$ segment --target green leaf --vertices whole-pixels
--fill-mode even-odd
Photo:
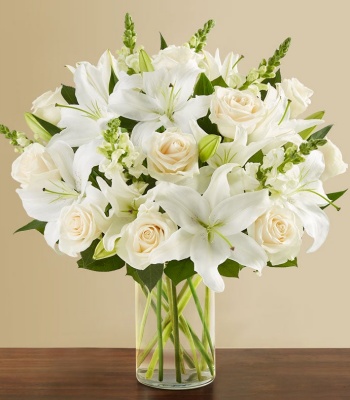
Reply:
[[[151,59],[145,50],[141,49],[139,53],[139,62],[140,72],[150,72],[154,71],[154,67],[153,67]]]
[[[194,89],[194,96],[205,95],[211,95],[214,91],[213,85],[205,74],[206,73],[201,73],[197,82]]]
[[[210,134],[205,136],[198,142],[199,157],[202,162],[205,162],[213,156],[214,156],[221,141],[221,136],[213,134]]]
[[[250,163],[258,163],[262,164],[264,156],[263,152],[260,150],[252,156],[247,162]]]
[[[134,120],[132,120],[121,116],[119,117],[118,117],[120,121],[120,125],[121,127],[126,129],[127,131],[131,132],[135,126],[138,122]]]
[[[13,233],[16,233],[31,230],[36,230],[42,234],[44,234],[44,232],[47,222],[45,222],[37,220],[34,219],[34,220],[22,227],[18,229]]]
[[[316,125],[299,132],[299,135],[303,138],[301,139],[307,140],[312,133],[316,127]],[[325,111],[319,111],[305,118],[306,120],[317,119],[321,120],[323,117],[325,113]]]
[[[176,260],[168,262],[166,267],[164,270],[165,273],[174,283],[176,285],[182,281],[192,276],[196,273],[194,269],[194,264],[191,259],[187,258],[187,259],[179,261],[176,261]]]
[[[159,31],[160,36],[161,46],[160,45],[161,50],[163,50],[167,48],[168,46],[162,34]]]
[[[111,68],[111,74],[109,84],[109,94],[111,94],[113,92],[114,88],[118,81],[118,79],[115,73],[113,68]]]
[[[326,137],[326,136],[333,126],[334,125],[328,125],[322,129],[312,134],[310,137],[311,140],[320,139],[322,139]]]
[[[126,275],[129,276],[131,276],[135,281],[136,282],[142,286],[144,286],[144,285],[138,274],[138,270],[128,265],[126,265],[126,269],[127,271]]]
[[[348,189],[345,190],[337,192],[334,192],[327,194],[327,196],[332,203],[339,199],[341,197],[346,193]],[[324,209],[331,205],[332,204],[328,204],[322,207],[320,208]]]
[[[115,255],[106,259],[96,260],[93,257],[97,246],[100,240],[96,239],[87,250],[81,252],[81,259],[77,261],[79,268],[87,269],[92,271],[101,272],[107,272],[114,271],[120,269],[125,266],[125,263],[119,256]]]
[[[74,105],[78,104],[78,103],[75,92],[76,92],[76,89],[73,87],[67,86],[62,84],[62,87],[61,92],[62,96],[69,105]]]
[[[198,125],[207,133],[210,134],[220,135],[217,125],[212,123],[210,120],[208,115],[206,116],[201,118],[197,120]]]
[[[164,268],[163,264],[150,264],[146,269],[142,270],[138,270],[138,275],[142,282],[146,285],[150,292],[156,285],[157,283],[161,278],[163,273],[163,268]]]
[[[269,261],[267,265],[270,267],[277,268],[297,267],[298,267],[297,262],[297,258],[294,258],[296,259],[286,261],[285,263],[277,265],[272,265]]]
[[[281,83],[281,74],[280,69],[278,69],[274,77],[266,79],[263,81],[261,82],[266,85],[269,84],[275,88],[276,88],[277,83]],[[267,92],[268,91],[264,90],[262,91],[261,92],[261,99],[264,100],[267,94]]]
[[[211,84],[213,87],[218,86],[222,87],[227,88],[228,86],[222,76],[220,74],[220,76],[212,81],[211,80]]]
[[[218,267],[218,271],[222,276],[229,277],[239,278],[239,272],[245,267],[232,260],[228,259]]]

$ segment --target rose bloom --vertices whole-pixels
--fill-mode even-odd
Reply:
[[[33,143],[27,147],[23,153],[12,163],[12,178],[20,183],[22,187],[25,187],[37,180],[42,179],[60,179],[60,175],[57,168],[48,152],[47,152],[45,147],[38,143]]]
[[[132,222],[124,227],[121,233],[121,237],[117,246],[117,254],[128,264],[134,268],[144,270],[150,263],[150,259],[152,252],[168,239],[177,229],[176,224],[165,214],[159,213],[157,205],[147,209],[146,205],[142,205],[139,210],[137,218]]]
[[[264,104],[260,98],[256,96],[248,90],[242,91],[236,89],[228,88],[216,87],[215,92],[212,98],[210,109],[210,120],[217,125],[220,132],[223,136],[234,139],[236,131],[236,126],[239,125],[246,129],[250,133],[265,114],[265,109]]]
[[[296,78],[290,79],[284,79],[281,86],[287,98],[291,100],[290,107],[290,117],[295,118],[305,111],[311,103],[310,97],[313,95],[313,91],[305,86]]]
[[[93,209],[90,204],[82,205],[84,204],[73,204],[62,209],[60,217],[59,238],[58,248],[62,252],[70,256],[75,257],[79,255],[79,253],[85,250],[90,246],[92,242],[100,236],[101,232],[96,221],[97,219],[95,214],[96,210]]]
[[[297,216],[294,213],[287,209],[276,206],[273,206],[271,209],[257,219],[248,229],[248,234],[257,241],[266,252],[270,262],[274,265],[281,264],[296,257],[300,249],[303,232],[303,228],[301,223]]]
[[[36,116],[54,125],[58,124],[61,118],[61,108],[55,106],[58,104],[66,105],[68,104],[64,99],[61,93],[62,87],[58,87],[53,91],[49,91],[43,94],[33,101],[32,106],[32,113]]]
[[[187,177],[191,178],[199,172],[198,163],[198,147],[194,138],[191,134],[183,133],[177,128],[171,128],[162,133],[154,132],[150,139],[146,144],[147,163],[149,174],[154,178],[158,180],[169,181],[175,183]]]
[[[169,69],[175,67],[179,64],[185,64],[192,60],[197,65],[203,59],[203,55],[197,53],[192,49],[187,46],[178,46],[172,45],[162,50],[155,56],[154,56],[152,64],[156,70],[161,68],[165,68]]]

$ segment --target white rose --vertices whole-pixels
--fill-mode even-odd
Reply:
[[[64,99],[61,93],[62,87],[58,87],[53,91],[49,91],[43,94],[35,100],[33,101],[32,106],[32,113],[36,116],[54,125],[58,124],[61,118],[61,108],[54,105],[59,104],[67,105],[68,103]]]
[[[299,252],[301,244],[301,240],[303,233],[303,228],[301,223],[294,213],[287,209],[276,206],[273,206],[271,209],[257,219],[248,229],[248,234],[257,241],[266,252],[270,262],[274,265],[281,264],[296,257]]]
[[[264,104],[259,97],[256,96],[249,91],[242,91],[230,88],[215,87],[215,93],[212,98],[210,109],[210,120],[217,125],[220,132],[223,136],[234,139],[237,126],[241,126],[248,131],[248,133],[252,132],[256,125],[265,114],[265,109]]]
[[[177,229],[176,224],[165,214],[160,213],[157,209],[159,207],[147,209],[147,205],[142,205],[139,210],[137,218],[132,222],[124,227],[121,233],[121,237],[118,243],[117,250],[117,254],[128,264],[137,269],[145,269],[150,263],[152,252],[168,239]]]
[[[158,180],[177,182],[185,178],[190,178],[199,173],[198,162],[198,147],[194,137],[190,134],[184,133],[177,128],[168,128],[164,133],[154,132],[146,144],[147,161],[148,171],[151,176]]]
[[[284,91],[287,98],[291,100],[290,107],[290,118],[295,118],[305,111],[311,103],[310,97],[313,95],[313,91],[305,86],[296,78],[290,79],[284,79],[281,86]]]
[[[328,139],[326,144],[317,148],[323,155],[324,160],[325,164],[325,169],[321,176],[321,181],[325,181],[330,178],[334,177],[345,172],[348,168],[348,164],[344,163],[341,152],[337,146],[335,145]]]
[[[192,49],[187,46],[178,46],[172,45],[161,51],[153,58],[153,65],[156,70],[163,68],[171,69],[172,68],[179,64],[186,64],[190,61],[194,62],[198,65],[201,61],[203,59],[203,55],[197,53]]]
[[[12,178],[20,183],[24,187],[40,179],[60,179],[60,175],[51,157],[47,152],[45,147],[38,143],[33,143],[27,147],[23,153],[12,163]]]
[[[87,249],[95,239],[99,237],[101,233],[97,223],[98,217],[94,214],[97,212],[90,204],[73,204],[62,209],[59,220],[59,242],[58,247],[60,251],[72,257],[76,257],[81,252]]]

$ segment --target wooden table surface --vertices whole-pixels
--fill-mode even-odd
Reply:
[[[199,389],[182,391],[168,391],[149,388],[138,383],[135,377],[135,355],[133,349],[0,349],[0,400],[97,400],[118,399],[129,400],[140,399],[144,400],[171,399],[191,400],[200,399],[222,400],[251,399],[305,400],[322,399],[333,400],[350,399],[350,349],[217,349],[217,377],[211,385]]]

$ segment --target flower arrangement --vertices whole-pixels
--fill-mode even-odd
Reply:
[[[196,286],[201,278],[209,290],[220,292],[224,290],[223,276],[238,277],[241,268],[249,268],[260,274],[264,267],[295,267],[304,233],[314,239],[309,252],[317,250],[327,238],[329,221],[324,209],[329,206],[340,208],[334,203],[345,191],[325,194],[323,182],[347,170],[340,151],[327,137],[332,125],[316,130],[323,123],[324,111],[316,112],[306,117],[302,116],[311,103],[312,91],[295,78],[282,80],[279,64],[290,46],[290,38],[284,41],[270,58],[243,75],[238,68],[243,56],[231,53],[222,61],[218,51],[213,55],[205,50],[207,36],[215,24],[211,19],[182,46],[168,45],[161,34],[161,50],[152,57],[137,43],[133,20],[126,14],[123,47],[114,57],[109,50],[104,53],[96,66],[84,61],[70,68],[76,87],[62,86],[41,96],[33,102],[32,112],[24,116],[35,137],[31,140],[23,133],[0,126],[0,130],[20,154],[13,164],[12,177],[21,184],[17,192],[27,213],[34,220],[18,231],[35,229],[42,233],[48,245],[58,252],[73,257],[80,256],[78,267],[103,272],[124,268],[141,286],[149,302],[144,322],[151,304],[156,311],[158,320],[158,353],[146,375],[152,376],[155,364],[159,361],[159,381],[162,380],[162,346],[170,336],[174,342],[177,381],[181,380],[181,354],[186,358],[176,333],[182,330],[195,350],[190,358],[200,381],[202,370],[195,356],[197,350],[212,373],[214,356],[211,352],[211,340],[204,313],[198,308],[204,328],[204,346],[185,321],[176,323],[174,316],[182,313],[188,293],[195,297]],[[187,281],[187,287],[177,296],[176,285]],[[160,309],[168,314],[168,325],[160,313]],[[158,294],[149,295],[155,287]]]

